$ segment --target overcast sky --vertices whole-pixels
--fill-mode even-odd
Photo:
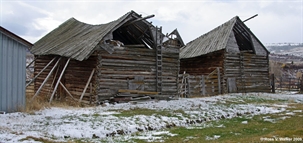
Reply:
[[[59,0],[25,0],[21,1],[11,0],[0,0],[1,6],[1,26],[7,29],[33,43],[34,43],[46,34],[70,18],[73,17],[80,21],[90,24],[103,24],[117,19],[126,13],[132,10],[144,16],[155,14],[155,17],[148,19],[156,26],[162,26],[164,34],[168,33],[177,28],[185,43],[186,43],[211,30],[229,20],[235,16],[239,16],[242,21],[256,14],[259,15],[245,23],[263,44],[272,43],[282,43],[286,42],[303,43],[303,0],[171,0],[167,1],[157,0],[133,0],[125,1],[121,0],[117,1],[113,0]]]

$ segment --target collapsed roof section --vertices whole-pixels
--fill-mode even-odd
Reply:
[[[74,18],[71,18],[52,31],[35,43],[31,50],[34,55],[59,55],[64,57],[68,57],[80,61],[87,59],[97,48],[102,48],[111,53],[113,52],[115,46],[132,46],[150,48],[150,49],[154,48],[157,42],[156,37],[157,34],[161,34],[161,41],[165,37],[158,29],[145,19],[147,19],[155,16],[151,15],[146,17],[142,17],[134,11],[130,11],[118,19],[107,24],[93,25],[87,24],[79,21]]]
[[[216,28],[205,34],[188,43],[183,47],[181,49],[180,56],[181,60],[183,58],[191,58],[196,57],[207,54],[213,52],[228,48],[228,44],[229,40],[234,39],[235,39],[236,43],[238,47],[239,48],[235,50],[242,51],[252,51],[255,53],[262,51],[261,52],[269,53],[265,47],[256,37],[249,29],[240,19],[237,15],[230,20]],[[257,47],[258,49],[255,48]]]

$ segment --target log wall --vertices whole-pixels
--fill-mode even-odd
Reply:
[[[185,70],[187,74],[193,75],[206,75],[210,73],[216,69],[218,67],[223,67],[224,56],[225,50],[221,50],[205,55],[204,55],[197,57],[185,59],[181,59],[180,62],[180,74],[184,72]]]
[[[68,65],[61,80],[60,80],[67,89],[72,95],[75,99],[79,99],[82,93],[93,68],[95,68],[97,61],[97,57],[94,53],[89,59],[83,61],[71,60]],[[45,84],[39,94],[39,96],[45,97],[49,99],[54,87],[57,82],[58,78],[61,73],[64,66],[66,64],[67,58],[62,58],[58,65],[54,70],[50,77]],[[35,63],[35,70],[34,74],[35,76],[51,61],[54,56],[38,56]],[[56,60],[39,75],[35,81],[35,93],[43,82],[55,64],[57,60]],[[59,85],[54,99],[68,100],[71,98],[62,87]],[[90,86],[86,91],[86,93],[83,98],[83,102],[88,102],[95,99],[90,97]],[[91,82],[93,86],[92,90],[94,95],[94,87],[96,86],[94,77]]]
[[[140,48],[130,48],[124,47],[113,50],[115,51],[111,54],[104,50],[105,49],[101,49],[97,52],[99,53],[97,67],[97,89],[98,99],[101,100],[108,99],[114,95],[118,94],[118,90],[122,89],[126,89],[148,91],[152,92],[156,91],[156,52],[154,49]],[[177,81],[179,65],[179,49],[173,48],[163,47],[162,50],[162,95],[160,96],[165,96],[174,94],[175,96],[177,93]]]
[[[66,87],[73,96],[75,99],[79,100],[82,93],[87,83],[91,73],[94,68],[96,67],[98,58],[96,54],[94,52],[88,59],[83,61],[71,60],[70,61],[68,66],[61,81]],[[84,95],[82,100],[87,103],[89,102],[93,102],[97,99],[92,95],[95,95],[95,90],[96,86],[95,79],[96,75],[95,73],[90,83],[92,84],[92,88],[91,90],[89,85]],[[60,89],[58,89],[59,93],[65,97],[70,98],[70,97],[62,87],[60,85]],[[91,95],[90,91],[92,91]]]
[[[270,92],[269,71],[269,69],[268,56],[256,55],[252,53],[247,53],[243,52],[241,53],[236,53],[238,54],[230,53],[226,53],[225,56],[226,57],[224,63],[224,80],[226,81],[227,85],[226,90],[230,89],[229,88],[228,86],[232,86],[232,81],[234,80],[230,80],[227,78],[234,79],[235,79],[236,91],[226,91],[229,92]]]
[[[36,58],[34,69],[34,76],[36,76],[51,60],[55,57],[53,56],[38,56],[34,57]],[[35,92],[36,93],[39,88],[55,64],[57,60],[54,61],[36,78],[34,86]],[[38,96],[49,97],[51,94],[52,87],[53,87],[52,83],[54,78],[54,74],[56,73],[56,69],[43,87],[38,95]]]

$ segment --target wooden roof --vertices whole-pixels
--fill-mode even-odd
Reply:
[[[127,13],[118,19],[107,24],[93,25],[87,24],[79,21],[74,18],[70,18],[58,27],[46,35],[35,43],[31,50],[34,55],[59,55],[65,57],[69,57],[81,61],[87,59],[94,51],[97,47],[97,44],[103,40],[107,35],[115,30],[120,26],[128,21],[136,19],[132,15],[139,15],[133,11]]]
[[[240,25],[242,33],[239,33],[248,38],[250,34],[252,36],[262,45],[264,49],[268,52],[266,48],[265,47],[246,26],[240,19],[237,15],[231,19],[225,23],[221,25],[207,33],[186,44],[185,46],[181,48],[180,54],[180,58],[188,58],[197,57],[203,55],[220,50],[225,49],[231,33],[236,27],[237,31]]]

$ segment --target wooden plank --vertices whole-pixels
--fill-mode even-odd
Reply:
[[[55,57],[41,70],[28,84],[27,83],[25,87],[29,86],[43,71],[57,58]],[[35,60],[37,58],[36,56]]]
[[[218,86],[218,90],[219,94],[223,93],[221,91],[221,80],[220,73],[220,69],[221,68],[217,67],[217,74]]]
[[[154,95],[158,95],[158,92],[151,92],[145,91],[135,90],[123,89],[119,89],[118,92],[123,93],[130,93],[143,94]]]
[[[205,87],[206,87],[205,83],[205,79],[204,75],[202,75],[201,80],[201,92],[203,96],[207,93],[206,92]]]
[[[71,96],[72,99],[76,100],[72,95],[62,83],[61,81],[59,82],[60,84],[63,88],[68,94],[70,96]]]
[[[90,82],[95,71],[95,69],[93,69],[89,78],[84,89],[80,98],[78,102],[80,103],[85,93]]]
[[[32,102],[34,98],[38,95],[42,88],[45,84],[49,78],[56,67],[61,59],[61,57],[60,57],[55,64],[47,76],[44,80],[42,84],[41,84],[39,88],[35,94],[31,99],[30,102]]]
[[[71,58],[69,58],[66,63],[61,73],[55,86],[52,94],[50,98],[49,104],[50,102],[51,104],[54,95],[58,87],[60,81],[65,71],[65,70],[69,63],[70,59]]]

